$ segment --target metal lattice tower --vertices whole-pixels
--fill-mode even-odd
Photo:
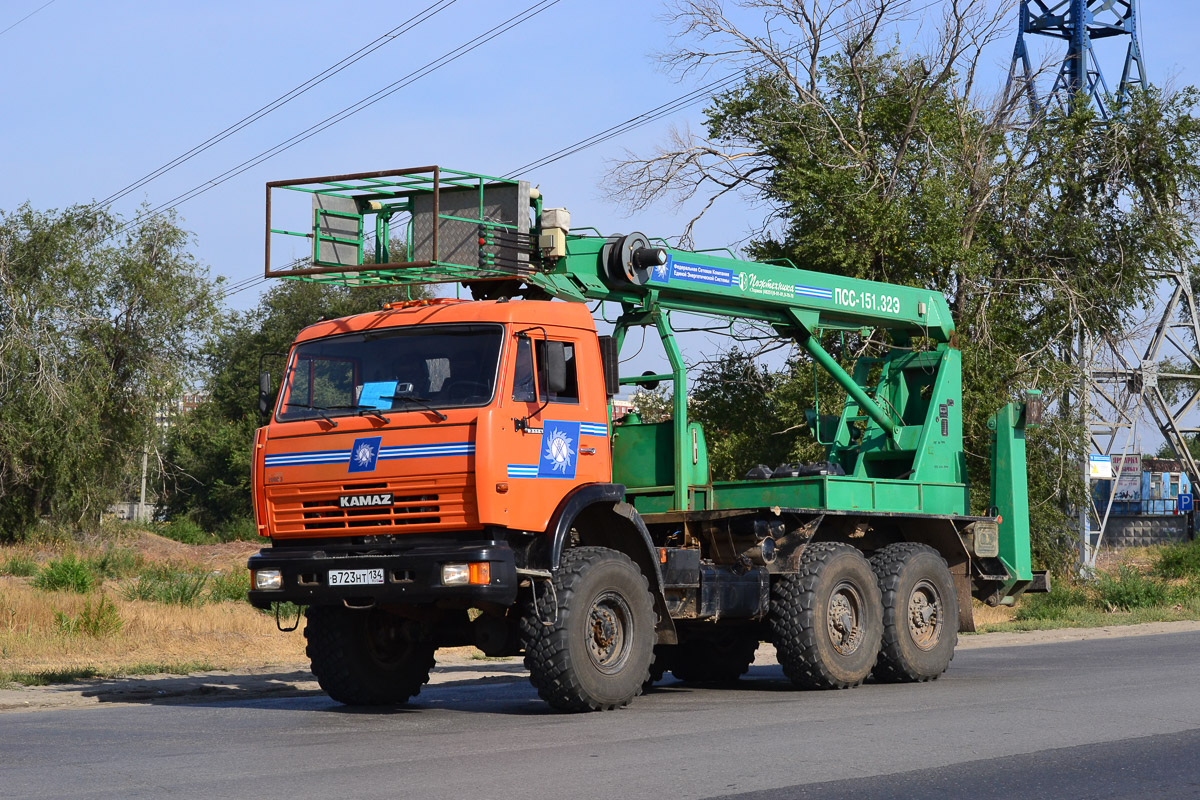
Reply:
[[[1124,102],[1132,85],[1147,88],[1136,27],[1138,0],[1061,0],[1057,3],[1040,0],[1021,0],[1017,38],[1009,74],[1009,90],[1016,89],[1027,95],[1033,114],[1038,115],[1051,103],[1067,109],[1075,95],[1084,94],[1106,120],[1112,108]],[[1050,93],[1039,98],[1025,38],[1025,34],[1047,36],[1065,40],[1068,45]],[[1124,65],[1116,94],[1112,93],[1101,69],[1093,43],[1098,40],[1120,36],[1128,37]]]
[[[1199,434],[1200,375],[1189,370],[1200,372],[1200,319],[1187,264],[1174,264],[1153,269],[1162,308],[1152,312],[1141,329],[1096,332],[1079,329],[1077,358],[1083,373],[1080,391],[1092,452],[1102,455],[1134,454],[1138,420],[1152,421],[1193,480],[1200,478],[1200,471],[1187,441]],[[1126,103],[1131,89],[1148,89],[1137,29],[1137,0],[1021,0],[1018,31],[1006,91],[1025,94],[1034,120],[1053,107],[1069,112],[1075,98],[1081,94],[1105,121]],[[1068,44],[1049,93],[1039,95],[1025,34],[1064,39]],[[1096,549],[1107,525],[1110,507],[1080,510],[1081,562],[1084,567],[1093,567]],[[1094,42],[1126,36],[1122,74],[1114,95],[1104,75]],[[1100,538],[1093,538],[1092,524],[1098,523]],[[1090,480],[1089,468],[1084,464],[1084,480]]]

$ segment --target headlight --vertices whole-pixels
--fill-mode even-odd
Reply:
[[[267,569],[265,570],[256,570],[253,574],[253,585],[256,590],[278,590],[282,588],[282,575],[280,570]]]
[[[468,584],[470,576],[468,564],[444,564],[442,567],[442,581],[443,585],[459,585]]]

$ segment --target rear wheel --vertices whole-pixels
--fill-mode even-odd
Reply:
[[[564,711],[608,710],[626,705],[641,692],[649,677],[655,642],[655,614],[647,580],[638,567],[624,553],[600,547],[578,547],[563,553],[561,566],[552,579],[553,592],[538,591],[536,606],[523,614],[521,625],[531,683],[551,706]]]
[[[428,681],[434,658],[435,646],[423,640],[417,623],[377,610],[354,611],[339,607],[310,607],[307,612],[307,623],[304,634],[308,642],[306,652],[311,661],[311,668],[323,690],[333,699],[346,705],[387,705],[403,703],[419,693],[421,686]]]
[[[727,630],[687,639],[677,647],[670,669],[675,677],[684,682],[713,682],[730,683],[736,681],[747,672],[754,659],[759,641],[756,634],[737,630]]]
[[[798,574],[778,576],[773,584],[770,623],[779,662],[792,683],[801,688],[846,688],[859,685],[869,674],[879,652],[882,630],[880,591],[869,563],[856,548],[843,543],[819,542],[807,546],[801,557]]]
[[[880,550],[870,559],[882,594],[884,630],[878,662],[872,672],[880,682],[921,682],[935,679],[948,669],[957,642],[958,606],[954,583],[945,560],[932,547],[914,543],[895,543]]]

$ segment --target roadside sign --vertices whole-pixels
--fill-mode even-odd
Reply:
[[[1098,455],[1092,454],[1088,456],[1089,462],[1089,475],[1091,479],[1112,480],[1113,476],[1112,461],[1108,455]]]
[[[1194,503],[1194,499],[1192,493],[1180,493],[1177,498],[1177,511],[1180,513],[1184,513],[1193,511]]]

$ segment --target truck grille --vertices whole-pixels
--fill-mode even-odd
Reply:
[[[443,478],[403,479],[384,482],[379,481],[313,485],[267,487],[267,499],[275,536],[326,536],[341,533],[405,533],[425,531],[462,529],[478,526],[478,514],[474,501],[467,491],[469,483],[462,475]],[[341,508],[338,501],[340,495],[365,493],[392,492],[393,504],[387,507]]]

